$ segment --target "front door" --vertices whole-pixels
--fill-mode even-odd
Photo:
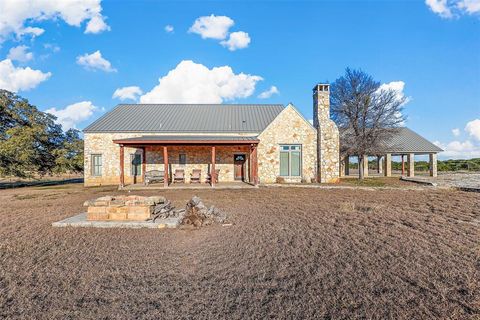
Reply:
[[[234,179],[244,181],[245,175],[245,169],[246,155],[244,154],[235,154],[234,157]]]

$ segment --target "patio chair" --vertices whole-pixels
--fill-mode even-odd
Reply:
[[[190,183],[200,183],[201,181],[201,170],[199,169],[193,169],[191,175],[190,179]]]
[[[173,181],[174,183],[179,182],[185,183],[185,173],[183,169],[176,169],[174,174]]]
[[[220,171],[220,169],[216,169],[215,172],[215,183],[218,183],[218,179]],[[209,173],[207,174],[206,183],[211,183],[211,174]]]
[[[154,182],[164,182],[165,174],[164,176],[164,171],[156,170],[145,171],[145,180],[144,184],[147,185]]]

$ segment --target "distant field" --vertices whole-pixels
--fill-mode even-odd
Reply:
[[[370,191],[354,189],[266,188],[242,190],[174,190],[137,193],[165,195],[180,207],[194,194],[229,213],[233,227],[212,226],[194,230],[77,229],[51,228],[50,223],[83,211],[84,200],[108,194],[119,194],[114,188],[85,188],[77,184],[69,185],[0,190],[0,318],[74,319],[123,319],[144,318],[159,319],[200,318],[223,319],[307,318],[348,319],[480,319],[480,194],[448,190],[425,189],[411,190],[394,189]]]

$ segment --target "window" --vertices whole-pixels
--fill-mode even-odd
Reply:
[[[186,154],[182,153],[180,154],[179,155],[179,164],[182,165],[186,165],[187,160],[186,158]]]
[[[301,176],[301,145],[280,145],[280,176]]]
[[[142,161],[141,154],[132,154],[130,155],[131,165],[131,175],[134,176],[140,176],[141,174],[141,167]]]
[[[92,171],[92,176],[101,176],[102,174],[102,155],[100,154],[93,154],[91,155]]]

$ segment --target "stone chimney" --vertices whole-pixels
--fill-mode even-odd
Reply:
[[[331,183],[338,182],[339,176],[339,132],[337,126],[330,118],[330,84],[320,83],[313,88],[313,124],[317,132],[317,166],[318,182],[325,183]]]
[[[330,119],[330,84],[317,84],[313,89],[313,99],[314,107],[313,111],[314,115],[313,120],[314,126],[317,130],[319,128],[319,124],[326,121],[326,120]]]

